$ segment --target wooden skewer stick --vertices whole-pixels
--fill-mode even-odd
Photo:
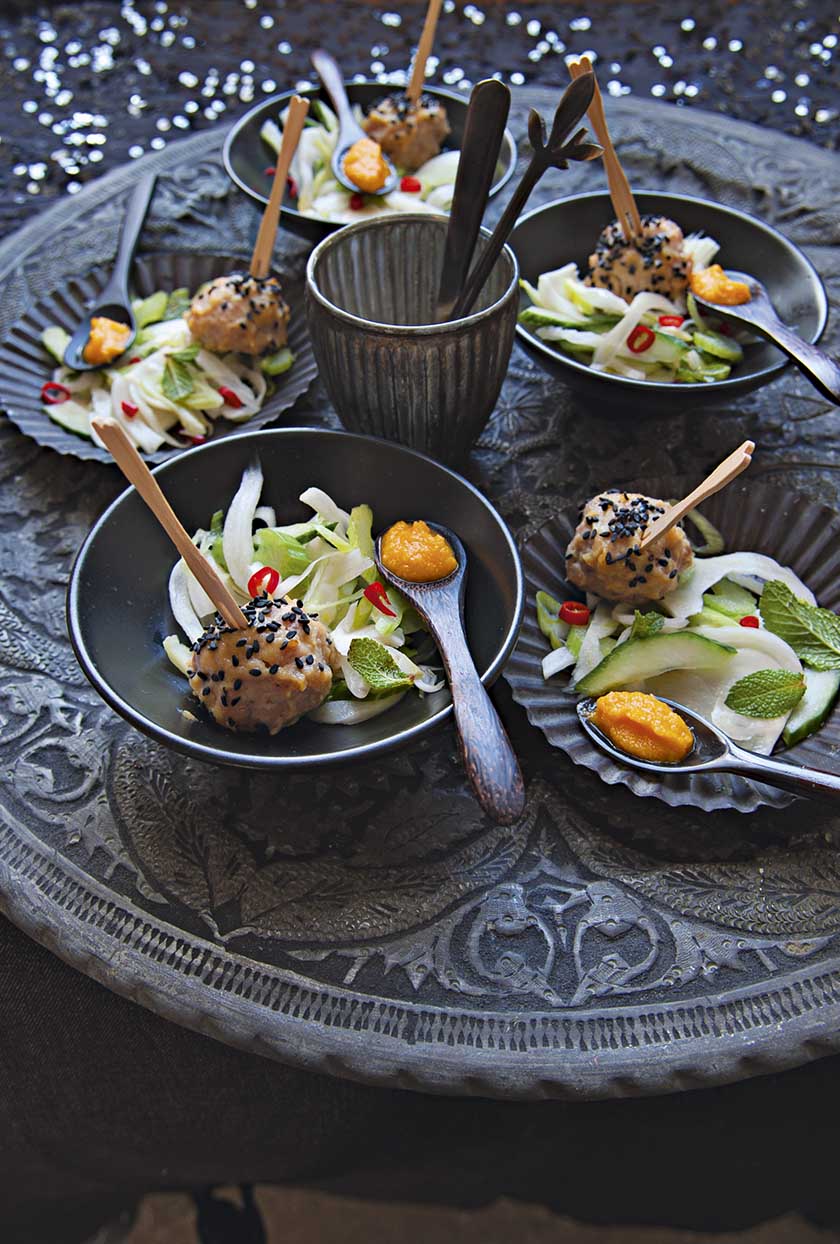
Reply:
[[[128,481],[133,485],[172,541],[178,552],[229,626],[239,629],[249,626],[247,619],[227,587],[203,553],[195,546],[166,499],[153,475],[122,427],[111,416],[95,416],[90,423],[109,450]]]
[[[429,0],[425,21],[412,67],[411,77],[406,92],[406,97],[415,104],[423,92],[426,63],[432,50],[438,20],[443,0]]]
[[[754,441],[747,440],[735,451],[731,454],[696,488],[687,496],[669,509],[652,524],[638,546],[641,551],[677,524],[690,511],[710,496],[720,491],[750,465],[755,447]]]
[[[640,215],[627,178],[620,163],[608,130],[600,91],[596,79],[595,90],[588,114],[592,128],[600,145],[604,148],[603,157],[612,205],[627,242],[641,235],[642,229]],[[568,68],[573,79],[586,72],[594,72],[590,58],[582,55],[575,61],[570,62]]]
[[[280,148],[276,159],[274,175],[269,200],[264,211],[250,264],[251,276],[262,279],[269,275],[282,204],[287,182],[289,166],[296,150],[309,108],[309,100],[295,94],[290,102]]]

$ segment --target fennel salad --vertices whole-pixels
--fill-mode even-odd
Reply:
[[[723,552],[723,540],[707,520],[695,514],[692,518],[711,540],[670,594],[642,608],[588,594],[586,604],[576,599],[560,602],[542,590],[536,596],[537,623],[552,648],[541,663],[544,679],[569,671],[569,689],[578,695],[598,697],[611,691],[642,691],[674,701],[712,722],[740,745],[759,754],[770,754],[780,739],[790,747],[817,731],[831,712],[840,690],[840,616],[818,606],[813,594],[791,569],[765,554],[747,551]]]
[[[432,641],[419,615],[396,589],[379,582],[373,556],[373,512],[366,503],[346,511],[317,486],[305,489],[299,500],[312,511],[311,518],[293,524],[278,524],[274,507],[261,503],[263,473],[258,461],[247,467],[227,512],[216,511],[208,528],[196,530],[192,541],[213,564],[239,604],[243,605],[264,592],[275,598],[288,597],[311,617],[317,617],[329,630],[330,641],[340,660],[328,697],[307,717],[322,725],[353,725],[387,712],[408,693],[431,694],[445,687]],[[162,644],[171,663],[187,677],[195,649],[215,615],[215,606],[180,558],[170,572],[168,591],[170,608],[182,634],[167,635]]]
[[[331,222],[346,223],[397,213],[418,213],[445,214],[450,210],[460,152],[454,149],[446,150],[431,158],[413,172],[402,176],[399,186],[383,197],[350,192],[337,181],[332,172],[331,161],[338,135],[338,118],[325,102],[315,99],[312,104],[289,170],[289,188],[297,210],[302,214]],[[288,108],[280,116],[280,126],[272,120],[265,121],[259,135],[276,156],[279,151]],[[357,105],[354,110],[360,125],[365,117]]]
[[[199,444],[211,434],[214,421],[221,417],[233,422],[245,422],[260,410],[273,389],[273,379],[291,368],[295,358],[287,346],[263,358],[233,353],[219,354],[204,348],[193,336],[185,318],[192,301],[187,288],[170,291],[158,291],[146,298],[131,301],[138,331],[130,349],[100,370],[76,372],[63,365],[63,357],[70,335],[57,325],[42,333],[42,343],[58,365],[40,392],[46,415],[63,427],[104,447],[90,423],[94,416],[111,416],[122,426],[134,445],[143,452],[154,452],[164,444],[183,449],[185,443]]]
[[[674,300],[654,290],[639,290],[629,302],[611,290],[594,286],[581,279],[577,264],[572,262],[539,276],[536,287],[524,279],[519,283],[532,304],[519,314],[519,323],[570,357],[598,371],[637,380],[700,384],[724,380],[743,358],[743,346],[751,337],[701,313],[690,290],[684,300]],[[709,267],[720,247],[712,238],[689,234],[681,246],[695,273]]]

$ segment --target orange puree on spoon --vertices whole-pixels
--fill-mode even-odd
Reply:
[[[709,267],[691,274],[689,283],[692,291],[711,303],[734,306],[751,301],[751,295],[749,287],[746,283],[731,279],[719,264],[714,264]]]
[[[642,760],[666,763],[674,763],[681,760],[691,751],[694,741],[693,734],[682,718],[667,705],[650,694],[639,692],[614,691],[598,698],[591,720],[616,747]]]
[[[411,523],[399,521],[388,529],[381,540],[381,560],[383,565],[395,575],[409,582],[432,582],[446,577],[456,569],[458,564],[451,546],[445,538],[431,529],[426,522],[421,520]]]
[[[109,363],[122,353],[131,334],[131,330],[129,326],[105,317],[92,317],[89,339],[83,350],[83,358],[88,364],[99,365]]]
[[[382,157],[382,150],[380,144],[368,138],[362,138],[353,143],[346,153],[343,166],[346,176],[363,192],[376,192],[386,183],[389,173],[389,167]]]

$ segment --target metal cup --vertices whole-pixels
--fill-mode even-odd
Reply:
[[[470,316],[437,325],[433,320],[448,221],[431,215],[397,215],[362,222],[329,235],[314,249],[307,264],[306,313],[316,359],[330,398],[345,428],[405,444],[451,465],[463,459],[482,431],[496,403],[509,362],[518,310],[518,264],[512,251],[505,246]],[[483,229],[476,248],[479,254],[490,234]]]

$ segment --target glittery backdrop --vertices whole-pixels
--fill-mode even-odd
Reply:
[[[0,19],[0,115],[3,119],[0,166],[5,191],[0,208],[0,228],[4,233],[22,221],[32,206],[80,186],[107,169],[162,147],[188,132],[231,121],[259,99],[310,78],[309,52],[322,41],[340,57],[347,72],[401,85],[421,23],[426,0],[379,4],[356,0],[205,0],[201,3],[84,2],[76,4],[3,4]],[[839,6],[829,0],[675,0],[667,3],[535,2],[471,4],[446,0],[428,73],[437,80],[466,93],[476,79],[494,73],[513,84],[566,82],[565,57],[586,52],[595,59],[604,89],[611,96],[634,94],[723,112],[772,126],[830,147],[840,146]]]

